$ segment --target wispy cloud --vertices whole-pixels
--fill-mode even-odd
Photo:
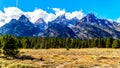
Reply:
[[[16,0],[16,7],[18,7],[18,0]]]

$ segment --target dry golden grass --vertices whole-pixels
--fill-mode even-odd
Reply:
[[[32,59],[28,59],[20,60],[22,59],[6,60],[1,58],[0,60],[0,64],[2,67],[9,68],[18,68],[16,67],[20,68],[24,67],[29,68],[120,68],[120,49],[111,49],[95,48],[88,48],[84,49],[71,49],[68,51],[65,49],[46,49],[48,50],[44,49],[20,49],[20,51],[21,55],[25,55],[30,56],[35,58],[37,59],[30,60]],[[42,58],[42,62],[41,60],[36,60],[39,59]],[[22,67],[17,67],[20,66]]]

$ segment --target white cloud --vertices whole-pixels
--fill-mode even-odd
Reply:
[[[53,20],[59,16],[60,15],[66,14],[65,15],[67,19],[71,19],[75,17],[78,17],[76,18],[81,19],[84,15],[85,14],[81,11],[83,10],[71,12],[66,12],[63,8],[62,10],[59,8],[51,8],[53,9],[49,8],[49,10],[53,10],[55,13],[56,14],[52,13],[49,13],[41,9],[34,9],[36,10],[29,12],[31,11],[25,12],[20,9],[16,7],[7,7],[9,8],[4,8],[4,12],[0,11],[0,26],[5,25],[3,24],[7,23],[12,19],[17,19],[23,14],[27,16],[30,20],[30,21],[34,23],[36,21],[40,18],[43,18],[45,22],[47,22],[48,24],[48,22]]]
[[[63,9],[62,11],[60,8],[52,8],[53,11],[54,9],[56,16],[57,16],[65,14],[67,12]]]
[[[30,20],[30,21],[34,23],[36,21],[40,18],[43,18],[46,23],[48,23],[50,21],[54,20],[56,18],[55,14],[51,13],[47,13],[47,12],[41,9],[36,9],[32,12],[24,12],[24,16],[25,14]]]
[[[84,14],[82,11],[82,10],[78,11],[75,11],[71,13],[69,13],[69,12],[65,14],[67,19],[71,19],[75,17],[77,17],[79,19],[83,18]]]
[[[6,22],[8,22],[12,19],[15,18],[13,19],[18,19],[23,13],[24,12],[19,9],[15,7],[7,7],[9,8],[4,8],[4,15],[6,18],[7,19]]]
[[[62,11],[60,8],[52,8],[53,11],[54,9],[56,16],[57,16],[65,14],[65,15],[67,19],[71,19],[75,17],[78,17],[76,18],[81,19],[84,15],[85,14],[81,11],[83,10],[71,12],[67,12],[63,9]]]
[[[9,8],[4,8],[4,12],[0,11],[0,26],[2,26],[6,23],[7,23],[12,19],[17,19],[23,14],[27,16],[30,20],[30,21],[34,23],[36,21],[40,18],[43,18],[46,23],[49,23],[47,22],[51,21],[55,19],[60,15],[66,14],[65,15],[67,19],[71,19],[75,17],[78,17],[76,18],[81,19],[84,15],[85,17],[85,15],[82,10],[78,11],[68,12],[65,11],[65,9],[55,8],[50,8],[48,7],[49,10],[53,10],[55,13],[56,14],[52,13],[48,13],[47,11],[40,9],[34,9],[36,10],[29,12],[31,11],[25,12],[20,9],[16,7],[7,7]],[[115,21],[120,23],[120,18],[119,18],[116,20]],[[114,20],[108,19],[109,21],[113,21]]]
[[[109,19],[106,20],[113,22],[115,20]]]
[[[116,21],[116,22],[120,23],[120,19],[119,17]]]
[[[0,26],[5,25],[3,24],[7,23],[12,19],[18,19],[23,13],[21,10],[15,7],[7,7],[9,8],[4,8],[4,12],[0,11]]]
[[[34,11],[30,12],[24,12],[18,8],[14,7],[7,7],[9,8],[4,8],[4,12],[0,11],[0,26],[2,26],[6,23],[7,23],[12,19],[18,19],[21,15],[25,14],[24,15],[30,19],[30,21],[34,23],[36,21],[40,18],[43,18],[45,21],[46,22],[54,20],[56,17],[56,15],[52,13],[48,13],[45,11],[41,9],[35,9]]]

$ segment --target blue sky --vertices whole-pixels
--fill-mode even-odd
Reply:
[[[47,9],[50,8],[57,8],[64,9],[69,12],[74,12],[72,11],[80,10],[82,9],[85,14],[89,13],[90,12],[96,13],[98,17],[105,18],[107,18],[116,19],[120,17],[120,0],[18,0],[18,8],[19,8],[23,11],[34,11],[35,8],[40,8],[48,12],[52,12],[52,10]],[[16,0],[0,0],[0,10],[4,11],[3,10],[4,8],[9,7],[15,7],[16,5]]]

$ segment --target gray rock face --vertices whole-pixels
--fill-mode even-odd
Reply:
[[[76,34],[71,30],[73,29],[71,29],[65,25],[60,24],[56,23],[52,24],[52,25],[47,28],[49,29],[46,29],[43,35],[43,36],[48,37],[61,37],[65,38],[69,37],[73,38],[77,38]]]

